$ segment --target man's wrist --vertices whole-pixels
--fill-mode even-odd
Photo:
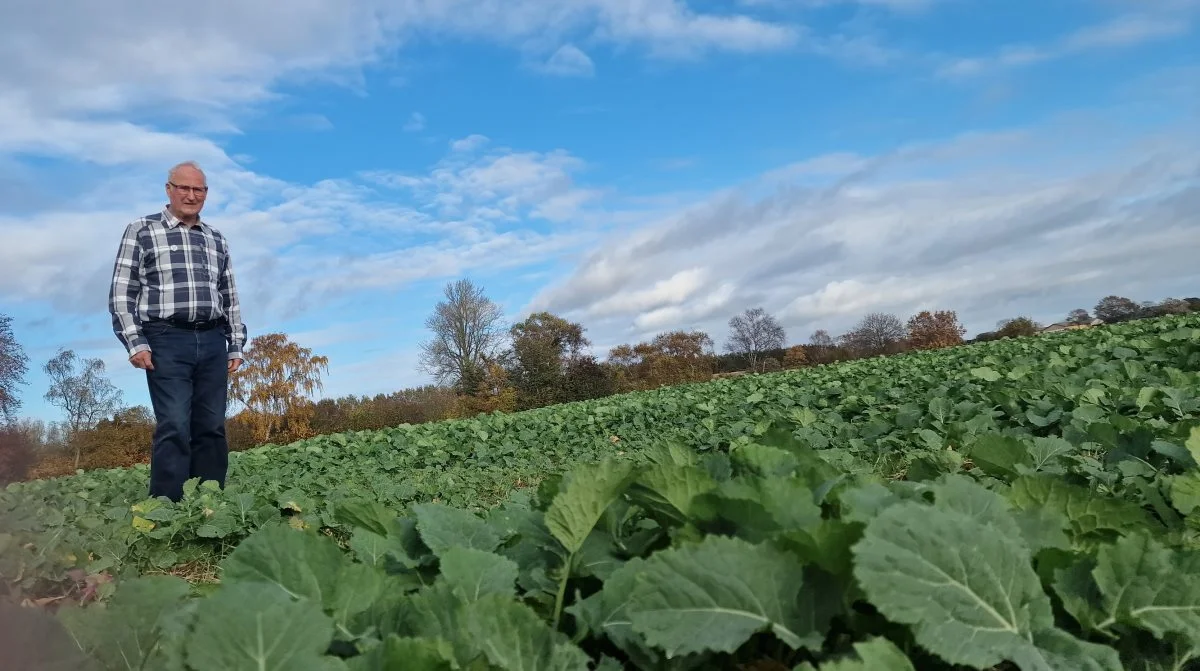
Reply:
[[[147,352],[151,351],[150,345],[145,344],[139,344],[129,349],[128,353],[130,359],[142,352]]]

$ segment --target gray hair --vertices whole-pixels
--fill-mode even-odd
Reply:
[[[173,181],[178,170],[185,167],[191,168],[199,172],[206,178],[206,176],[203,170],[196,161],[189,160],[177,164],[169,169],[167,177],[169,182]]]

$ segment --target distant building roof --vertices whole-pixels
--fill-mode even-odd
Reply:
[[[1044,333],[1087,328],[1104,324],[1103,320],[1097,318],[1093,318],[1087,322],[1064,321],[1055,323],[1042,328],[1039,332]]]

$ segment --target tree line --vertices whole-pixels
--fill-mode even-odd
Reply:
[[[430,337],[421,344],[419,365],[436,383],[386,394],[315,400],[330,360],[276,332],[252,338],[242,367],[230,377],[227,431],[232,450],[290,442],[316,435],[467,417],[490,412],[512,412],[666,386],[707,381],[722,376],[766,373],[861,358],[948,347],[1002,338],[1033,336],[1047,328],[1078,328],[1200,310],[1200,297],[1139,303],[1121,296],[1105,296],[1092,309],[1074,308],[1056,325],[1041,325],[1024,315],[999,321],[994,329],[968,340],[954,310],[921,311],[905,320],[886,311],[869,313],[837,337],[822,329],[811,333],[806,343],[789,343],[787,333],[774,316],[761,307],[751,307],[728,319],[729,334],[719,351],[709,333],[697,330],[667,330],[645,341],[613,346],[602,359],[594,354],[584,326],[548,312],[538,312],[506,325],[501,308],[475,283],[464,279],[445,285],[443,296],[425,322]],[[82,359],[64,347],[41,366],[50,383],[43,398],[63,412],[62,421],[48,422],[21,417],[17,388],[25,383],[29,361],[13,332],[11,317],[0,314],[0,482],[65,475],[81,469],[118,467],[147,462],[154,429],[153,415],[146,406],[125,406],[120,391],[108,379],[101,359]]]

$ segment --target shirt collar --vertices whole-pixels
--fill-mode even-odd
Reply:
[[[165,225],[171,228],[182,226],[183,222],[173,214],[167,206],[164,206],[161,211]],[[206,225],[201,218],[198,222],[199,228],[203,231],[208,230]]]

